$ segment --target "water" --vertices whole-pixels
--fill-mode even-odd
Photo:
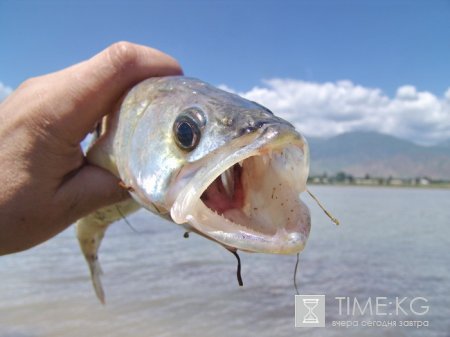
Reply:
[[[140,233],[135,233],[123,222],[116,223],[107,233],[101,249],[100,257],[105,274],[103,278],[108,304],[103,307],[96,299],[88,277],[88,272],[74,236],[74,229],[70,228],[52,240],[29,251],[0,258],[0,336],[12,337],[65,336],[250,336],[450,336],[450,190],[326,187],[312,187],[313,191],[341,221],[341,227],[335,227],[309,198],[305,197],[312,211],[313,227],[309,242],[300,259],[300,292],[304,294],[325,294],[327,299],[327,328],[294,328],[294,305],[293,270],[296,257],[242,253],[244,288],[238,288],[235,274],[236,260],[231,254],[217,245],[195,235],[185,240],[181,228],[143,212],[130,217],[130,221]],[[340,328],[331,326],[331,321],[349,318],[339,314],[335,296],[356,297],[363,300],[369,297],[425,297],[431,310],[423,317],[409,316],[405,319],[429,320],[429,327],[418,329],[412,327],[380,328]],[[367,319],[380,319],[374,314]]]

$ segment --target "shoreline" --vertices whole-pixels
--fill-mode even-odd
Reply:
[[[312,186],[326,186],[349,187],[365,187],[378,188],[382,187],[389,188],[399,188],[422,189],[440,189],[444,190],[446,189],[450,189],[450,183],[431,183],[427,185],[398,184],[392,185],[394,184],[369,184],[347,183],[341,183],[337,182],[329,183],[324,183],[308,182],[307,185]]]

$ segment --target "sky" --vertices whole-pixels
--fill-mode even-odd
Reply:
[[[386,0],[364,1],[349,0],[271,1],[160,0],[146,1],[17,1],[0,0],[0,100],[5,97],[26,78],[58,70],[90,57],[113,42],[126,40],[155,47],[177,58],[188,76],[196,77],[262,103],[279,115],[291,121],[307,136],[330,136],[354,130],[368,130],[382,132],[423,144],[435,144],[450,138],[450,0]]]

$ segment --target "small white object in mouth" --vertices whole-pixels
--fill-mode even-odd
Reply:
[[[224,188],[228,196],[231,198],[234,196],[235,187],[234,174],[234,170],[233,172],[234,165],[223,172],[220,177]]]

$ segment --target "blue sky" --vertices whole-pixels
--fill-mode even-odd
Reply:
[[[179,60],[187,74],[217,85],[223,84],[244,95],[260,87],[271,89],[270,79],[289,79],[304,83],[317,83],[319,89],[328,82],[335,85],[337,90],[342,89],[343,80],[350,81],[353,89],[360,87],[366,90],[378,90],[383,99],[396,100],[399,88],[406,86],[413,87],[416,93],[428,92],[442,105],[438,110],[441,115],[438,124],[449,123],[449,128],[419,141],[426,143],[450,138],[450,121],[441,119],[446,111],[446,94],[450,86],[450,1],[443,0],[423,1],[400,1],[396,0],[356,1],[321,0],[301,1],[197,1],[169,1],[12,1],[0,0],[0,90],[5,87],[14,88],[27,78],[59,69],[89,57],[115,41],[127,40],[152,46],[171,54]],[[334,128],[331,134],[350,130],[357,126]],[[399,135],[410,139],[416,130]]]

